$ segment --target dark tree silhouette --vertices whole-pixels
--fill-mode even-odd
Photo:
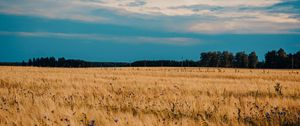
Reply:
[[[249,60],[248,67],[251,68],[256,68],[258,63],[258,58],[255,51],[253,52],[251,52],[248,57],[248,62]]]
[[[35,63],[37,63],[35,58],[33,58],[32,61],[32,65],[34,66],[38,65]]]
[[[291,60],[294,60],[294,55],[292,54],[288,54],[281,48],[277,51],[273,50],[268,52],[267,54],[266,52],[265,59],[265,68],[292,68],[294,64],[291,64],[295,62]]]
[[[209,52],[209,54],[211,58],[210,59],[209,66],[212,67],[219,67],[220,63],[221,52]]]
[[[28,60],[28,62],[0,62],[0,65],[17,66],[26,66],[49,67],[131,67],[129,66],[136,67],[159,67],[161,66],[176,67],[224,67],[229,68],[227,67],[244,68],[277,68],[284,69],[291,68],[300,69],[300,51],[295,53],[291,53],[287,54],[281,47],[277,52],[276,50],[268,51],[265,55],[265,60],[260,62],[259,63],[258,58],[255,52],[251,52],[249,55],[244,52],[238,52],[234,55],[228,51],[224,51],[222,52],[218,51],[202,52],[200,55],[200,61],[186,60],[181,61],[167,60],[144,60],[136,61],[131,63],[121,62],[89,62],[82,60],[70,59],[66,59],[63,57],[57,59],[54,57],[47,57],[33,58]]]
[[[23,60],[21,65],[24,66],[26,66],[27,65],[25,61]]]
[[[277,52],[276,59],[276,63],[277,61],[276,66],[277,64],[276,68],[287,68],[288,66],[288,58],[286,53],[281,47]]]
[[[221,61],[222,53],[220,52],[203,52],[205,53],[201,53],[200,60],[200,66],[209,67],[217,67],[221,66]]]
[[[292,60],[293,62],[290,63],[293,65],[293,68],[298,68],[299,70],[300,66],[300,51],[299,51],[293,55]]]
[[[33,64],[31,59],[29,59],[28,62],[28,66],[32,66]]]
[[[60,67],[65,67],[65,58],[63,57],[59,58],[58,57],[58,61],[57,66]]]
[[[248,55],[244,52],[237,52],[235,56],[234,62],[235,66],[235,67],[240,68],[248,68]]]
[[[220,58],[220,66],[223,67],[232,67],[233,65],[233,61],[234,57],[233,54],[227,51],[223,51]]]
[[[267,52],[265,55],[265,66],[264,64],[265,68],[276,68],[277,66],[276,58],[277,56],[276,57],[277,54],[275,50],[274,50]]]
[[[208,53],[204,52],[200,54],[200,65],[203,67],[207,67],[210,65],[208,65],[210,61],[210,57]]]

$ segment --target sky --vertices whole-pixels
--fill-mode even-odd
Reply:
[[[107,61],[130,62],[138,60],[159,60],[163,59],[178,60],[184,59],[199,60],[200,52],[211,51],[230,51],[235,53],[241,51],[248,53],[255,51],[262,61],[267,51],[283,48],[289,53],[294,53],[300,50],[300,0],[162,0],[46,0],[0,0],[0,62],[12,62],[26,60],[35,57],[45,57],[49,56],[62,57],[92,61]]]

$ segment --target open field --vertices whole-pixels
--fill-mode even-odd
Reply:
[[[77,126],[90,124],[99,125],[166,125],[281,125],[300,125],[300,70],[261,70],[239,69],[195,68],[81,68],[45,68],[23,67],[0,67],[0,125],[25,125],[23,126],[66,125]]]

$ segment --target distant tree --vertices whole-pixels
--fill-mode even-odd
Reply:
[[[56,61],[55,57],[50,57],[49,60],[49,66],[54,67],[56,66]]]
[[[49,67],[51,63],[49,57],[46,57],[44,60],[44,66],[45,66]]]
[[[265,63],[262,61],[257,63],[256,68],[264,68],[265,67]]]
[[[32,66],[32,61],[33,60],[29,59],[28,64],[28,66]]]
[[[27,63],[23,61],[22,63],[15,63],[15,65],[41,66],[42,67],[104,67],[127,66],[169,66],[177,67],[181,66],[188,67],[192,66],[194,67],[198,66],[209,67],[223,67],[252,68],[300,68],[300,50],[296,53],[292,54],[292,53],[288,54],[282,49],[277,50],[279,51],[274,50],[270,51],[265,54],[265,60],[260,62],[259,63],[258,58],[255,52],[251,52],[249,55],[244,52],[237,52],[234,56],[232,52],[225,51],[221,52],[217,51],[209,52],[202,52],[200,55],[200,61],[196,62],[191,60],[175,61],[167,60],[161,60],[151,61],[147,60],[137,61],[130,63],[103,62],[88,62],[81,60],[65,59],[64,57],[56,59],[55,57],[44,57],[29,59]],[[2,63],[5,64],[7,65],[7,63]],[[9,64],[12,65],[14,64]]]
[[[277,64],[277,68],[288,68],[288,63],[289,65],[288,60],[288,58],[286,53],[281,47],[277,52],[277,56],[276,60]]]
[[[210,58],[208,54],[209,53],[203,52],[200,54],[200,66],[207,67],[209,66]]]
[[[32,59],[32,64],[33,66],[37,66],[37,63],[35,58]]]
[[[220,60],[221,53],[219,52],[209,52],[208,54],[210,58],[208,59],[210,59],[209,62],[209,67],[218,67],[220,63],[219,60],[220,62],[219,58]]]
[[[294,55],[287,55],[285,51],[281,48],[277,51],[273,50],[268,52],[267,54],[266,52],[265,59],[265,67],[268,68],[287,68],[291,67],[290,62],[292,62],[288,60],[292,60],[293,56]]]
[[[270,51],[265,54],[265,67],[268,68],[276,68],[277,66],[276,58],[277,56],[277,52],[274,50]]]
[[[251,52],[248,57],[249,64],[248,65],[249,68],[256,68],[256,67],[258,63],[258,58],[255,51],[253,52]]]
[[[207,67],[219,67],[221,64],[220,60],[222,55],[222,53],[220,52],[203,52],[202,54],[201,52],[200,59],[200,66]]]
[[[235,56],[234,63],[235,61],[234,65],[235,63],[235,67],[242,68],[247,68],[248,66],[248,55],[244,52],[237,52]]]
[[[42,66],[43,68],[44,64],[44,57],[40,57],[39,59],[38,66]]]
[[[291,68],[289,69],[294,68],[295,64],[294,66],[294,56],[295,54],[290,53],[288,54],[287,55],[287,68]]]
[[[60,67],[65,67],[65,63],[66,59],[63,57],[59,58],[58,57],[58,61],[57,66]]]
[[[233,62],[233,58],[234,58],[233,54],[227,51],[223,51],[220,58],[220,66],[223,67],[232,67]]]
[[[299,51],[293,55],[293,62],[294,68],[300,68],[300,51]]]
[[[242,67],[244,68],[248,68],[248,62],[249,64],[248,60],[248,56],[245,52],[242,56],[243,56],[242,59]]]
[[[23,60],[21,65],[24,66],[26,66],[27,65],[24,60]]]

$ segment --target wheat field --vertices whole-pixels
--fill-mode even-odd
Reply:
[[[127,126],[154,126],[177,125],[197,126],[202,125],[241,125],[268,125],[272,126],[281,125],[300,125],[300,70],[273,70],[229,69],[207,68],[168,68],[164,67],[148,68],[51,68],[26,67],[0,67],[0,126],[50,126],[54,125],[71,126],[84,126],[88,125],[95,126]]]

